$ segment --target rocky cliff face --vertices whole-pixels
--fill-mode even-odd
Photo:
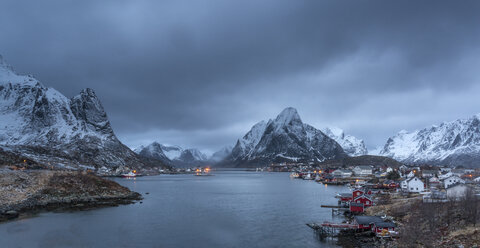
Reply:
[[[341,158],[347,156],[340,145],[322,132],[307,124],[304,124],[297,112],[295,108],[286,108],[273,120],[258,122],[243,138],[238,140],[231,153],[223,163],[235,166],[246,166],[265,165],[273,162],[294,161],[300,162],[323,161],[329,159]]]
[[[54,89],[46,87],[31,76],[23,76],[17,74],[1,59],[0,69],[0,145],[7,148],[18,152],[36,161],[54,166],[68,166],[75,167],[84,166],[118,168],[124,167],[137,168],[149,166],[127,147],[118,140],[113,131],[100,101],[92,89],[82,90],[79,95],[69,99]]]
[[[470,118],[457,120],[450,122],[445,122],[437,126],[434,126],[411,132],[403,131],[388,139],[384,147],[380,152],[380,155],[391,157],[406,163],[428,163],[455,166],[459,165],[475,167],[480,167],[480,153],[480,115],[476,115]]]

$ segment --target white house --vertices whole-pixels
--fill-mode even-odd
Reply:
[[[468,189],[468,186],[464,184],[456,184],[446,189],[448,199],[458,199],[464,197]]]
[[[477,183],[479,183],[480,181],[480,177],[478,177],[473,180],[473,181]]]
[[[420,192],[424,191],[424,183],[417,177],[412,177],[401,182],[401,189],[406,192]]]
[[[437,171],[433,170],[423,170],[422,172],[422,176],[426,178],[434,177],[437,173]]]
[[[352,176],[352,172],[348,170],[336,169],[338,170],[333,171],[332,174],[333,176],[338,177],[350,177]]]
[[[454,169],[451,171],[453,175],[459,176],[459,177],[465,174],[465,170],[463,169]]]
[[[354,174],[357,176],[365,176],[372,175],[373,173],[372,167],[370,166],[355,166],[353,170]]]
[[[407,178],[411,178],[415,177],[415,175],[413,171],[409,171],[411,172],[407,175]]]
[[[442,180],[443,180],[452,176],[453,176],[455,175],[451,172],[447,172],[446,174],[439,175],[439,179]]]
[[[386,173],[389,173],[393,171],[393,168],[389,167],[386,169]]]
[[[450,172],[452,169],[453,168],[445,167],[441,167],[440,170],[442,172]]]
[[[451,185],[460,183],[463,184],[465,183],[465,181],[459,177],[457,176],[451,176],[443,180],[444,184],[444,188],[448,189]]]

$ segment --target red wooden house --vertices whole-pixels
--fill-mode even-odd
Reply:
[[[377,216],[355,216],[353,222],[354,224],[358,225],[358,229],[371,230],[376,222],[383,222],[383,220],[381,217]]]
[[[355,198],[364,194],[366,193],[364,191],[360,189],[355,189],[357,190],[354,190],[352,194],[353,194],[353,198]]]
[[[377,234],[381,233],[385,230],[386,231],[395,231],[396,226],[395,224],[391,222],[387,222],[383,221],[384,222],[376,222],[373,224],[372,231]]]
[[[337,195],[339,196],[337,197],[341,200],[339,201],[346,202],[350,202],[352,199],[353,201],[352,194],[348,193],[341,193]]]
[[[362,213],[364,212],[364,207],[363,203],[361,203],[351,202],[349,207],[350,211],[351,212],[355,214]]]
[[[367,195],[361,195],[357,197],[351,202],[360,203],[361,203],[365,206],[363,207],[369,207],[373,205],[373,202],[371,198]]]

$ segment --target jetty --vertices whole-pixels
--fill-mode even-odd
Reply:
[[[325,222],[320,224],[316,223],[310,223],[306,224],[308,227],[312,228],[317,236],[321,239],[323,239],[327,237],[336,237],[338,234],[340,230],[355,230],[359,229],[359,226],[354,224],[344,223],[335,223]]]

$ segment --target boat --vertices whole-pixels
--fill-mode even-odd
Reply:
[[[133,178],[137,176],[136,173],[135,169],[134,171],[130,171],[129,173],[122,174],[121,176],[125,178]]]
[[[194,172],[196,172],[195,175],[196,176],[215,176],[212,174],[210,174],[211,169],[207,167],[208,168],[203,169],[205,170],[198,169]]]
[[[290,178],[299,178],[300,176],[300,174],[296,172],[292,172],[290,175]]]
[[[310,173],[309,173],[305,175],[304,175],[303,179],[306,180],[313,180],[314,179]]]

